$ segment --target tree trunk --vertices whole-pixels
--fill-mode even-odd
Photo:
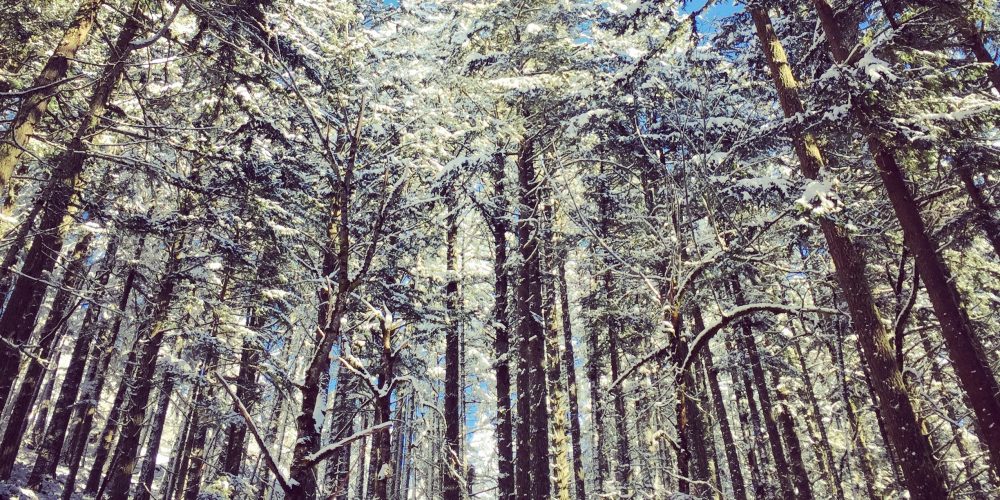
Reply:
[[[78,178],[83,169],[90,142],[97,131],[113,91],[124,72],[131,45],[139,30],[138,16],[140,3],[137,2],[133,12],[125,22],[111,51],[111,55],[90,97],[88,111],[47,182],[47,186],[38,194],[45,199],[43,212],[38,231],[24,259],[20,274],[16,280],[7,305],[0,317],[0,337],[14,345],[24,344],[30,337],[47,287],[44,276],[52,271],[63,244],[64,220],[70,211],[70,204],[77,191]],[[20,351],[12,349],[5,341],[0,348],[0,408],[5,403],[20,361]]]
[[[548,421],[545,364],[545,332],[542,323],[542,282],[538,238],[540,234],[538,220],[541,213],[541,207],[538,199],[539,183],[535,173],[534,160],[535,150],[533,141],[529,139],[522,143],[518,157],[519,202],[521,213],[526,215],[517,220],[517,229],[520,255],[522,260],[521,275],[516,290],[518,324],[517,331],[520,362],[518,368],[518,404],[519,416],[518,441],[518,466],[520,470],[517,491],[518,498],[548,498],[550,494],[550,478],[548,454]]]
[[[164,324],[175,296],[175,290],[181,278],[179,273],[181,262],[180,255],[186,239],[186,234],[182,231],[177,233],[169,249],[167,265],[158,291],[152,303],[150,318],[139,327],[137,342],[134,347],[136,353],[135,362],[128,372],[129,376],[122,386],[130,385],[128,400],[122,415],[122,427],[112,466],[108,472],[106,482],[108,495],[112,500],[126,499],[130,492],[130,484],[135,465],[149,397],[153,383],[153,376],[156,370],[157,360],[166,332]],[[181,212],[187,211],[182,207]]]
[[[7,191],[8,205],[13,205],[12,201],[16,196],[15,192],[10,191],[12,174],[19,159],[46,112],[49,103],[60,83],[66,76],[70,60],[74,59],[77,52],[87,41],[103,0],[82,0],[71,22],[53,53],[47,61],[41,72],[32,83],[31,92],[24,96],[16,114],[7,129],[11,135],[10,140],[0,144],[0,189]]]
[[[75,431],[70,452],[70,475],[68,476],[66,490],[71,492],[93,422],[107,376],[107,371],[113,356],[113,350],[101,346],[113,346],[117,343],[125,313],[128,309],[128,303],[138,275],[137,265],[133,265],[126,277],[117,306],[120,313],[116,315],[110,328],[104,329],[95,348],[96,354],[94,378],[88,378],[88,386],[93,387],[92,391],[81,396],[81,400],[86,402],[78,414],[82,420],[74,427]],[[93,463],[84,490],[86,494],[93,494],[97,492],[105,463],[116,436],[126,395],[127,385],[120,383],[110,415],[100,436]],[[137,262],[143,250],[145,239],[141,238],[137,246],[135,262]],[[132,350],[125,364],[126,369],[134,363],[135,350]],[[123,380],[127,375],[127,371],[123,371]]]
[[[562,323],[564,349],[562,354],[566,375],[566,383],[569,407],[569,415],[568,413],[573,459],[573,475],[575,498],[579,500],[587,499],[584,478],[584,468],[583,468],[579,405],[578,401],[575,362],[568,290],[565,268],[565,252],[563,252],[557,260],[557,275]]]
[[[393,336],[396,326],[382,322],[381,329],[382,336],[381,341],[380,363],[381,367],[377,381],[379,390],[375,397],[375,410],[373,426],[377,426],[390,421],[391,415],[391,403],[395,373],[395,356],[393,348]],[[377,432],[372,437],[372,464],[370,468],[373,474],[373,497],[379,500],[389,500],[389,482],[398,471],[394,471],[391,459],[392,434],[388,432]],[[455,492],[453,498],[461,498],[461,490]],[[453,297],[457,298],[457,285],[456,283]],[[462,462],[458,461],[456,465],[460,467]]]
[[[824,423],[819,402],[815,394],[813,382],[800,345],[797,339],[792,342],[794,351],[797,358],[807,397],[813,413],[813,419],[818,430],[820,451],[817,455],[821,458],[821,462],[837,499],[843,500],[844,498],[841,476],[837,471],[825,423]]]
[[[888,335],[879,317],[866,275],[864,259],[842,227],[838,227],[833,221],[823,218],[820,223],[836,268],[837,278],[848,305],[853,323],[861,344],[865,363],[871,369],[883,417],[889,419],[890,444],[901,458],[910,494],[939,499],[946,495],[942,474],[938,471],[928,439],[923,435],[898,366],[895,362]],[[781,104],[787,118],[804,111],[798,95],[798,84],[795,80],[783,49],[775,34],[766,12],[759,7],[750,10],[776,86]],[[816,140],[810,134],[796,131],[795,148],[804,176],[811,179],[817,179],[824,161]]]
[[[150,430],[147,437],[146,453],[140,473],[138,482],[133,498],[137,500],[147,500],[151,497],[151,493],[156,467],[156,462],[174,383],[174,377],[167,367],[163,372],[160,393],[157,401],[157,405],[150,424]]]
[[[851,109],[865,133],[870,151],[873,156],[890,202],[903,230],[907,247],[913,253],[927,292],[942,330],[952,363],[976,415],[981,437],[990,455],[993,469],[1000,472],[1000,385],[993,373],[974,329],[961,302],[960,296],[950,272],[929,235],[914,197],[906,183],[906,179],[889,146],[883,140],[872,119],[873,108],[866,95]],[[825,0],[814,0],[823,30],[835,60],[839,63],[847,61],[848,51],[841,38],[840,30],[832,8]]]
[[[258,398],[256,389],[257,377],[257,364],[260,357],[260,350],[255,340],[249,339],[244,339],[237,378],[237,396],[249,410]],[[245,422],[230,422],[226,428],[226,436],[221,461],[223,473],[232,476],[240,476],[242,463],[246,452],[246,437],[247,431]],[[249,323],[251,329],[260,326],[258,316],[253,314]]]
[[[508,293],[509,283],[507,267],[507,249],[506,236],[509,232],[509,224],[505,216],[493,213],[489,217],[489,223],[492,234],[495,255],[494,266],[494,339],[497,401],[497,414],[498,478],[498,496],[500,500],[513,500],[515,491],[513,439],[510,366],[510,338]],[[504,157],[499,152],[495,158],[495,164],[492,174],[494,185],[494,197],[498,203],[505,203],[505,180]]]
[[[714,409],[722,437],[729,473],[729,477],[733,492],[733,499],[738,500],[746,500],[747,498],[744,480],[739,460],[739,451],[729,423],[727,412],[718,378],[718,371],[714,365],[711,350],[706,348],[706,352],[702,357],[707,375],[709,388],[711,392]],[[704,330],[704,323],[701,313],[700,307],[696,306],[693,312],[695,328],[698,332]]]
[[[306,463],[306,457],[317,450],[321,442],[321,429],[314,417],[320,391],[326,391],[321,382],[329,371],[331,349],[339,342],[341,335],[341,319],[345,313],[349,290],[352,281],[349,275],[350,237],[349,225],[350,215],[351,186],[353,181],[353,159],[356,155],[359,131],[355,131],[355,136],[351,141],[351,161],[347,162],[338,190],[331,196],[329,218],[327,222],[327,242],[331,247],[324,252],[321,270],[325,279],[333,278],[332,283],[324,286],[319,290],[320,305],[318,323],[319,339],[306,370],[304,383],[301,388],[302,396],[302,406],[296,421],[297,436],[290,468],[290,476],[294,484],[288,496],[300,498],[314,498],[317,490],[317,479],[315,470]],[[359,114],[358,129],[361,122]]]
[[[541,192],[544,198],[541,224],[542,236],[541,241],[542,291],[543,297],[542,308],[545,333],[545,360],[546,380],[549,397],[549,425],[550,439],[549,452],[551,459],[553,491],[551,498],[562,500],[570,500],[570,484],[571,478],[569,441],[567,415],[568,411],[567,392],[563,382],[561,371],[561,355],[559,319],[557,309],[556,268],[557,252],[555,238],[555,208],[550,185],[545,183]]]
[[[444,416],[445,422],[446,463],[443,480],[443,499],[448,500],[457,500],[462,497],[464,470],[461,438],[460,438],[463,415],[460,406],[460,393],[464,388],[460,366],[461,348],[459,334],[459,321],[458,300],[459,286],[457,272],[457,240],[458,228],[457,219],[458,209],[453,187],[449,187],[446,197],[446,226],[446,275],[445,298],[446,328]]]
[[[776,397],[778,404],[776,410],[776,418],[780,426],[793,469],[793,481],[797,492],[802,496],[810,496],[812,495],[801,495],[803,491],[811,492],[811,483],[808,476],[802,454],[801,445],[796,432],[793,418],[788,403],[787,391],[781,386],[780,379],[775,375],[773,384],[776,388]]]
[[[52,303],[51,311],[37,337],[38,350],[36,355],[54,365],[58,360],[58,354],[51,360],[47,360],[52,354],[67,320],[76,308],[74,292],[80,288],[87,274],[87,259],[94,233],[87,233],[75,246],[69,258],[66,270],[60,287]],[[13,410],[8,418],[0,449],[0,479],[9,479],[23,437],[22,430],[26,423],[32,400],[47,366],[35,359],[30,359],[22,385],[12,406]]]
[[[794,488],[793,479],[787,472],[800,472],[804,467],[800,464],[789,464],[784,447],[781,441],[781,436],[775,416],[775,410],[770,397],[770,393],[761,361],[749,320],[744,319],[740,321],[741,334],[738,338],[738,343],[747,357],[754,386],[760,403],[760,407],[768,437],[768,442],[772,457],[774,461],[783,495],[787,498],[811,497],[811,491],[807,489],[796,492]],[[735,276],[730,282],[737,307],[745,305],[746,301],[738,280]]]
[[[45,477],[51,477],[55,475],[58,458],[62,453],[67,431],[85,371],[89,351],[98,329],[101,307],[98,302],[88,302],[88,309],[70,357],[71,361],[65,373],[58,397],[54,405],[51,420],[40,443],[35,461],[28,484],[30,488],[37,489]],[[113,239],[109,244],[97,275],[96,284],[101,289],[106,287],[112,272],[117,252],[117,240]]]
[[[985,237],[992,247],[996,257],[1000,258],[1000,224],[995,215],[997,211],[985,197],[981,188],[975,184],[971,168],[966,159],[956,160],[955,170],[961,180],[972,205],[972,210],[974,219],[981,229]]]

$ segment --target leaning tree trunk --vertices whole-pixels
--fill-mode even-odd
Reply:
[[[859,99],[851,110],[863,130],[890,202],[903,231],[907,247],[914,255],[919,272],[941,327],[952,363],[975,413],[982,440],[990,455],[993,469],[1000,472],[1000,385],[994,375],[971,322],[963,306],[953,278],[938,250],[937,245],[931,239],[913,194],[889,144],[884,141],[874,119],[875,109],[871,96],[866,95]],[[839,63],[845,63],[849,55],[832,8],[825,0],[814,0],[823,30],[834,58]]]
[[[34,80],[30,91],[23,99],[14,118],[8,125],[7,129],[11,135],[10,139],[0,144],[0,190],[7,191],[8,205],[17,194],[9,190],[14,169],[46,111],[53,96],[57,94],[56,89],[66,76],[70,61],[74,59],[77,52],[87,41],[102,4],[104,0],[82,0],[72,21],[64,33],[59,43],[40,73]]]
[[[843,291],[861,345],[864,362],[871,370],[882,414],[892,422],[888,426],[890,445],[901,459],[908,488],[913,495],[924,495],[929,498],[941,498],[946,495],[943,478],[936,465],[928,439],[920,431],[920,425],[889,342],[889,337],[879,316],[866,274],[864,257],[856,248],[844,228],[823,217],[820,222],[834,264],[839,285]],[[783,48],[778,40],[765,10],[756,6],[750,9],[785,115],[791,117],[803,112],[804,108],[798,94],[798,84],[793,75]],[[824,160],[817,141],[811,134],[795,131],[795,149],[804,177],[818,180]]]
[[[37,337],[39,359],[30,359],[19,391],[12,405],[12,410],[7,420],[6,427],[0,447],[0,479],[9,479],[19,449],[24,437],[22,433],[30,410],[33,397],[38,389],[37,385],[48,367],[40,361],[50,357],[67,320],[76,309],[74,292],[80,288],[87,275],[87,258],[94,238],[93,233],[88,233],[76,243],[70,257],[61,286],[53,300],[50,312]],[[58,361],[57,355],[54,360],[49,361]]]
[[[0,408],[5,403],[21,358],[19,350],[10,347],[25,343],[30,338],[47,286],[44,276],[52,271],[63,244],[64,220],[70,212],[71,200],[76,196],[78,180],[88,156],[89,145],[99,128],[112,93],[125,70],[128,56],[132,50],[131,42],[137,37],[139,27],[140,1],[135,7],[123,26],[113,47],[108,62],[98,80],[88,103],[88,110],[46,184],[38,196],[44,197],[44,206],[38,232],[29,248],[5,309],[0,317],[0,338],[7,341],[0,344]]]

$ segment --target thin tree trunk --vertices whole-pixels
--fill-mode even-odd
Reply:
[[[566,391],[561,374],[561,355],[559,318],[557,309],[556,268],[555,215],[555,208],[550,186],[546,183],[542,188],[543,204],[541,225],[542,235],[541,239],[542,295],[542,308],[545,333],[545,366],[550,408],[549,413],[550,450],[553,492],[551,498],[563,500],[569,500],[571,475],[567,414],[569,410]]]
[[[587,498],[585,485],[582,452],[579,403],[578,402],[575,362],[568,290],[565,268],[565,252],[563,252],[557,260],[557,275],[562,323],[564,349],[562,354],[566,375],[566,383],[569,407],[569,423],[571,443],[573,458],[573,477],[575,497],[578,500],[583,500]]]
[[[68,318],[76,310],[74,292],[81,287],[87,273],[87,259],[93,239],[93,233],[87,233],[75,246],[69,258],[62,283],[52,303],[51,311],[37,337],[38,350],[37,354],[41,360],[46,360],[54,366],[58,359],[48,359],[52,354]],[[26,424],[33,397],[38,390],[38,385],[48,366],[35,359],[30,359],[21,387],[14,401],[0,447],[0,478],[9,479],[19,449],[24,437],[22,429]]]
[[[836,268],[837,278],[848,305],[853,323],[861,344],[865,364],[871,369],[883,417],[889,419],[890,446],[894,447],[902,462],[910,494],[942,499],[946,494],[942,476],[936,465],[929,442],[920,432],[920,426],[889,343],[889,338],[877,311],[866,274],[864,259],[844,230],[829,219],[822,218],[820,224]],[[767,14],[762,8],[755,7],[750,10],[776,86],[783,111],[787,117],[795,116],[804,109],[798,95],[798,84],[793,76],[784,51],[774,32]],[[795,148],[804,177],[818,179],[824,161],[817,142],[810,134],[796,131]]]
[[[754,386],[760,403],[760,407],[768,437],[768,442],[772,457],[774,461],[783,495],[787,498],[811,497],[811,491],[807,488],[798,492],[794,489],[798,482],[793,483],[793,478],[787,472],[800,472],[804,467],[800,464],[790,464],[781,440],[781,436],[775,416],[775,409],[772,403],[768,386],[758,350],[749,321],[745,319],[740,321],[741,334],[738,338],[738,342],[747,357]],[[734,277],[730,282],[737,307],[745,305],[746,301],[738,280]]]
[[[446,218],[446,266],[447,282],[445,288],[446,338],[445,357],[445,382],[444,405],[446,457],[443,481],[443,499],[448,500],[457,500],[462,497],[464,470],[462,443],[460,438],[461,430],[461,421],[464,417],[460,407],[460,393],[464,388],[460,366],[461,348],[459,334],[459,322],[458,299],[459,287],[457,273],[457,240],[458,228],[457,219],[458,209],[453,187],[449,187],[445,207],[448,212]]]
[[[97,334],[101,309],[100,302],[88,302],[88,309],[70,357],[71,361],[65,373],[58,397],[55,403],[51,420],[41,441],[28,483],[29,487],[37,489],[45,477],[51,477],[55,475],[58,458],[62,453],[67,431],[87,365],[86,360],[93,340]],[[97,275],[96,283],[99,290],[106,287],[112,272],[117,252],[117,239],[113,239],[109,244]],[[91,360],[91,365],[97,360]]]
[[[844,493],[841,478],[837,471],[825,423],[824,423],[819,402],[815,394],[814,385],[799,342],[796,338],[792,343],[800,367],[806,394],[812,410],[815,424],[818,430],[819,436],[820,455],[823,466],[836,498],[844,500]]]
[[[165,423],[174,383],[174,376],[168,369],[163,372],[161,386],[156,408],[150,424],[150,430],[147,437],[146,453],[140,473],[138,482],[133,498],[137,500],[147,500],[151,497],[151,493],[156,467],[156,462]]]
[[[711,350],[706,348],[706,352],[702,357],[707,375],[708,385],[711,392],[714,409],[723,441],[723,447],[725,452],[733,494],[734,500],[746,500],[747,498],[744,480],[739,460],[739,451],[729,423],[727,412],[718,378],[718,371],[714,365]],[[696,306],[693,311],[695,330],[700,331],[704,330],[704,323],[701,312],[700,307]]]
[[[507,219],[503,216],[491,213],[489,223],[492,234],[495,255],[494,262],[494,340],[497,401],[497,414],[498,478],[498,496],[500,500],[513,500],[515,492],[512,413],[511,399],[510,356],[510,337],[508,293],[509,285],[507,266],[507,249],[506,236],[510,231]],[[504,157],[499,152],[495,157],[495,164],[492,174],[494,186],[494,198],[500,203],[505,203],[505,180]]]
[[[788,403],[787,391],[782,386],[779,378],[775,375],[773,384],[776,388],[776,398],[778,405],[776,412],[776,418],[781,428],[790,460],[793,465],[793,481],[797,492],[801,495],[803,491],[811,491],[811,484],[804,463],[800,442],[797,435],[793,418]]]
[[[130,385],[127,404],[123,413],[121,434],[116,447],[112,466],[108,472],[106,481],[108,497],[114,500],[123,500],[129,496],[132,475],[135,467],[146,410],[156,368],[156,361],[166,333],[165,322],[176,292],[181,276],[178,272],[181,264],[180,254],[187,238],[183,232],[178,232],[170,246],[166,268],[158,291],[152,302],[150,318],[140,326],[137,342],[134,348],[136,355],[134,364],[129,371],[129,376],[123,385]],[[189,211],[182,207],[181,213]]]

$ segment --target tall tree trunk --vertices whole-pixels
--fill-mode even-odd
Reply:
[[[906,183],[906,179],[889,145],[885,143],[880,132],[875,126],[874,109],[869,96],[857,100],[851,110],[863,130],[890,202],[903,231],[907,247],[913,253],[927,292],[942,330],[952,363],[976,415],[981,437],[990,455],[993,469],[1000,472],[1000,385],[993,373],[974,329],[963,306],[954,281],[936,245],[930,238],[918,206]],[[841,31],[832,8],[826,0],[814,0],[823,30],[834,58],[839,63],[846,63],[849,52],[842,39]]]
[[[528,479],[518,483],[517,494],[519,498],[548,498],[550,494],[550,481],[547,394],[545,364],[545,331],[542,323],[542,282],[539,246],[540,229],[538,221],[542,213],[538,197],[540,184],[535,171],[535,149],[533,140],[527,139],[521,145],[517,160],[520,213],[525,215],[517,220],[517,233],[522,264],[520,277],[516,290],[518,321],[517,327],[518,345],[520,358],[518,380],[518,406],[520,422],[518,432],[518,466],[524,472],[518,476]]]
[[[741,426],[745,432],[749,434],[751,441],[747,447],[747,457],[751,475],[751,484],[753,488],[753,497],[762,499],[766,493],[766,479],[762,470],[762,465],[758,463],[758,451],[761,457],[766,456],[760,430],[762,426],[759,419],[759,414],[753,394],[752,384],[746,372],[732,359],[743,350],[737,348],[731,337],[727,337],[725,341],[727,350],[733,367],[730,374],[733,384]],[[745,413],[739,403],[742,399],[747,401],[747,410]]]
[[[497,422],[496,426],[498,453],[498,496],[500,500],[513,500],[515,492],[512,413],[511,400],[509,302],[508,304],[509,275],[507,269],[507,251],[506,235],[511,231],[506,216],[491,212],[488,217],[494,245],[494,298],[495,302],[493,316],[495,337],[494,341],[497,401]],[[496,156],[492,174],[494,186],[494,197],[499,205],[506,202],[504,156],[499,152]]]
[[[730,426],[722,392],[718,378],[718,371],[714,365],[711,350],[706,347],[705,352],[702,357],[708,381],[708,385],[711,392],[714,410],[723,442],[723,446],[726,458],[734,500],[747,500],[745,484],[739,460],[739,450]],[[692,313],[695,329],[700,332],[704,330],[704,323],[700,307],[696,305]]]
[[[754,387],[760,403],[760,407],[768,437],[769,448],[775,464],[783,494],[786,498],[811,497],[811,492],[808,488],[797,492],[794,489],[797,483],[793,483],[793,479],[786,471],[797,473],[805,468],[800,464],[790,464],[781,440],[781,436],[775,416],[775,412],[760,356],[749,320],[740,320],[740,329],[742,334],[738,338],[738,342],[748,361]],[[737,307],[745,305],[746,301],[738,280],[735,276],[730,283]]]
[[[556,265],[562,324],[564,349],[562,354],[563,358],[562,362],[566,372],[566,384],[568,399],[570,437],[573,457],[573,477],[575,498],[579,500],[587,499],[585,486],[582,453],[580,418],[580,413],[578,400],[574,350],[570,311],[570,306],[565,267],[565,251],[559,255]]]
[[[9,190],[12,184],[11,177],[19,159],[46,112],[49,103],[60,83],[66,76],[70,60],[74,59],[77,52],[87,41],[102,4],[104,0],[83,0],[57,46],[47,61],[41,72],[32,83],[31,91],[23,98],[16,114],[7,129],[11,135],[9,139],[0,144],[0,189],[7,191],[8,205],[13,205],[12,200],[17,194]]]
[[[819,402],[815,394],[813,381],[798,339],[795,339],[792,344],[799,366],[807,398],[810,404],[813,414],[813,420],[818,430],[820,453],[817,454],[820,459],[836,498],[843,500],[844,494],[841,478],[837,471],[825,423],[824,423]]]
[[[88,233],[78,241],[69,257],[62,283],[53,301],[50,312],[37,337],[38,350],[37,354],[41,360],[46,360],[54,366],[58,359],[58,355],[53,359],[48,359],[52,354],[67,320],[76,308],[74,293],[80,288],[87,275],[87,259],[93,239],[93,233]],[[9,478],[23,438],[22,429],[25,425],[34,395],[48,366],[44,364],[38,359],[30,359],[28,364],[23,383],[14,401],[0,447],[0,478],[5,479]]]
[[[837,278],[848,305],[853,323],[861,344],[864,362],[872,371],[882,415],[892,422],[887,426],[890,436],[890,444],[900,457],[910,493],[931,498],[940,498],[946,495],[942,474],[937,469],[928,438],[920,433],[920,426],[889,343],[889,338],[874,302],[866,274],[865,261],[844,229],[828,219],[822,218],[820,224],[836,268]],[[783,111],[788,118],[805,110],[798,95],[798,84],[793,76],[784,51],[774,32],[767,14],[763,9],[756,7],[750,9],[761,45],[764,49]],[[804,176],[810,179],[818,179],[824,161],[817,142],[811,134],[795,131],[795,149]]]
[[[563,382],[561,370],[560,320],[557,309],[556,264],[558,250],[555,236],[556,210],[550,184],[546,182],[542,189],[543,203],[541,226],[542,302],[543,320],[545,331],[545,367],[549,399],[549,427],[550,439],[549,452],[551,459],[553,491],[551,498],[563,500],[569,500],[571,475],[567,414],[569,410],[568,405],[566,388]]]
[[[94,349],[96,351],[95,370],[88,379],[88,385],[92,390],[81,395],[81,401],[86,402],[80,409],[78,415],[81,420],[74,428],[75,435],[71,441],[70,460],[66,490],[71,492],[93,422],[107,377],[107,372],[113,356],[113,349],[102,349],[103,346],[113,346],[117,343],[125,313],[128,309],[129,300],[139,274],[137,264],[133,264],[124,282],[117,306],[117,312],[111,326],[103,330]],[[100,436],[92,465],[84,490],[88,494],[95,494],[99,487],[105,463],[116,438],[126,396],[127,384],[120,383],[116,394],[110,415]],[[127,368],[134,363],[135,349],[132,349],[125,363],[125,370],[122,375],[123,379],[127,376]],[[141,237],[136,250],[136,263],[142,252],[145,239]]]
[[[380,368],[377,381],[379,388],[374,400],[375,409],[373,427],[389,422],[391,415],[391,402],[394,384],[396,356],[393,347],[393,336],[396,330],[396,325],[388,324],[383,320],[381,325]],[[371,474],[373,482],[373,497],[378,500],[389,500],[389,485],[390,481],[398,471],[394,471],[391,459],[391,451],[392,435],[388,432],[377,432],[372,437],[372,445]],[[458,490],[452,498],[461,498],[461,490]],[[461,468],[462,461],[458,461],[456,465]],[[457,298],[457,283],[456,285],[456,300]]]
[[[178,232],[168,251],[168,262],[159,288],[152,302],[150,317],[140,325],[137,339],[134,349],[136,353],[134,365],[128,371],[129,377],[123,384],[132,386],[128,392],[128,400],[122,415],[122,429],[115,451],[112,467],[108,471],[106,482],[108,497],[113,500],[126,499],[130,492],[130,484],[135,465],[148,402],[153,383],[153,376],[156,370],[156,362],[166,333],[165,324],[170,307],[175,297],[175,291],[180,280],[181,252],[186,240],[186,233]],[[181,212],[187,211],[182,207]]]
[[[243,342],[236,388],[237,397],[249,410],[258,399],[255,386],[257,382],[257,364],[260,357],[260,349],[254,339],[246,338]],[[246,438],[247,430],[245,422],[230,422],[226,427],[226,436],[221,461],[222,473],[232,476],[240,476],[242,463],[246,452]],[[249,328],[254,329],[259,328],[263,316],[253,313],[249,322]]]
[[[39,446],[28,484],[32,488],[37,489],[45,477],[51,477],[55,475],[58,458],[62,453],[67,431],[87,364],[88,353],[99,328],[101,306],[98,302],[88,302],[87,312],[70,357],[70,363],[63,378],[58,397],[55,403],[51,419]],[[117,239],[113,239],[109,244],[96,278],[97,289],[104,289],[107,285],[115,263],[117,251]]]
[[[444,405],[446,457],[443,481],[443,499],[448,500],[457,500],[462,497],[464,470],[462,443],[460,438],[463,415],[460,406],[460,392],[464,389],[460,363],[462,345],[460,345],[458,300],[459,286],[457,272],[457,242],[458,226],[457,221],[458,209],[453,187],[448,187],[446,198],[446,263],[445,310],[446,314],[445,383]]]
[[[147,437],[146,453],[140,473],[138,482],[133,498],[137,500],[147,500],[151,497],[151,493],[156,467],[156,462],[174,384],[174,376],[169,367],[164,370],[157,405],[150,424],[150,430]]]
[[[124,72],[128,56],[132,49],[131,43],[137,35],[140,26],[138,20],[140,2],[136,2],[135,8],[124,24],[113,47],[108,61],[89,99],[88,110],[47,182],[47,186],[38,194],[45,199],[43,212],[38,231],[24,259],[20,274],[16,280],[7,305],[0,317],[0,338],[7,341],[0,345],[0,408],[5,403],[20,361],[20,352],[10,346],[24,344],[31,335],[47,286],[44,276],[52,271],[63,244],[64,220],[70,212],[70,204],[77,191],[77,185],[87,157],[90,142],[98,130],[111,95]]]
[[[327,282],[319,291],[319,338],[306,369],[304,384],[301,386],[302,400],[301,410],[296,418],[297,435],[289,474],[294,484],[289,496],[304,498],[315,498],[318,483],[315,469],[307,464],[306,457],[317,450],[321,443],[321,427],[314,418],[320,391],[326,391],[321,382],[329,371],[331,359],[330,352],[341,338],[341,319],[345,313],[352,280],[349,275],[350,237],[349,225],[354,163],[356,159],[363,109],[359,116],[351,142],[349,157],[337,190],[330,198],[329,219],[327,223],[327,242],[330,247],[324,251],[321,271]]]
[[[798,493],[802,496],[803,491],[811,492],[811,485],[805,465],[800,442],[797,435],[793,418],[788,402],[787,390],[783,388],[778,376],[774,375],[773,383],[775,390],[778,407],[775,409],[776,419],[780,426],[789,458],[793,468],[793,482]]]

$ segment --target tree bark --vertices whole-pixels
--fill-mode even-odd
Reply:
[[[866,136],[868,147],[873,156],[890,202],[903,231],[907,246],[914,255],[922,279],[943,333],[952,363],[975,413],[983,442],[990,454],[993,470],[1000,472],[1000,385],[993,373],[975,331],[961,302],[960,294],[936,244],[931,240],[918,206],[906,182],[906,178],[890,148],[884,141],[872,118],[874,109],[869,96],[862,96],[851,109]],[[814,0],[821,24],[831,52],[838,64],[847,61],[848,51],[842,40],[840,29],[832,8],[826,0]]]
[[[137,500],[148,500],[151,496],[151,491],[156,468],[156,461],[168,409],[174,384],[174,375],[169,372],[169,367],[164,370],[157,405],[150,424],[150,430],[147,437],[146,453],[140,473],[138,482],[133,498]]]
[[[718,378],[718,371],[715,367],[710,348],[705,353],[702,357],[707,375],[708,385],[711,392],[714,409],[723,441],[723,447],[725,452],[730,482],[733,492],[733,498],[737,500],[747,500],[745,484],[739,460],[739,451],[729,423],[727,412]],[[693,313],[696,331],[704,330],[704,323],[699,306],[695,306]]]
[[[943,478],[936,465],[929,442],[920,431],[920,426],[889,343],[888,334],[882,324],[867,279],[864,259],[843,228],[824,218],[820,224],[836,268],[837,279],[844,294],[860,342],[865,363],[870,367],[883,416],[892,422],[887,426],[890,434],[890,444],[901,458],[910,494],[939,499],[946,495]],[[798,84],[793,76],[784,51],[774,32],[766,12],[758,6],[750,10],[786,117],[791,117],[805,110],[798,96]],[[804,177],[817,180],[824,161],[818,145],[812,134],[796,131],[795,148]]]
[[[93,239],[93,233],[88,233],[78,241],[69,257],[63,281],[52,303],[51,311],[37,337],[39,359],[48,359],[52,354],[67,320],[76,308],[74,292],[80,288],[87,275],[87,259]],[[38,360],[30,359],[21,387],[14,401],[0,447],[0,478],[5,479],[9,478],[23,438],[22,429],[26,424],[31,401],[48,366],[41,364]],[[58,362],[58,355],[48,363]]]
[[[45,477],[51,477],[55,475],[58,458],[62,454],[65,439],[87,364],[88,353],[98,330],[101,307],[99,302],[88,302],[88,309],[70,357],[71,361],[65,373],[49,424],[40,443],[28,484],[32,488],[37,489]],[[96,278],[96,284],[99,289],[106,287],[115,263],[117,251],[117,239],[113,239],[109,244]]]
[[[70,204],[77,191],[79,177],[83,169],[91,140],[98,130],[112,93],[124,72],[131,45],[140,27],[138,17],[141,2],[137,2],[133,11],[124,24],[113,47],[109,58],[89,100],[87,112],[53,172],[46,186],[39,194],[45,201],[39,228],[24,259],[20,274],[16,280],[7,305],[0,317],[0,338],[14,345],[22,344],[30,338],[47,286],[44,276],[52,271],[63,244],[64,220],[70,212]],[[5,342],[0,345],[0,399],[0,407],[5,403],[20,361],[20,353]]]
[[[446,280],[444,301],[446,317],[445,377],[444,412],[445,423],[446,463],[443,480],[443,499],[448,500],[457,500],[462,497],[463,488],[464,466],[462,444],[460,436],[463,416],[460,406],[460,393],[464,388],[460,366],[461,350],[459,328],[458,294],[459,290],[457,271],[457,240],[458,228],[457,219],[458,209],[453,186],[447,188],[446,201]]]
[[[8,197],[7,204],[14,205],[11,201],[17,194],[9,189],[12,183],[11,179],[14,169],[46,111],[49,103],[60,83],[66,76],[70,60],[74,59],[77,52],[87,41],[102,4],[103,0],[82,0],[72,21],[40,73],[32,83],[31,91],[23,99],[13,120],[7,129],[11,135],[10,139],[0,143],[0,187]]]
[[[507,267],[508,258],[506,236],[511,231],[505,215],[491,211],[488,221],[493,238],[494,254],[494,296],[495,302],[493,314],[494,328],[494,340],[497,401],[497,422],[496,426],[498,453],[498,496],[500,500],[513,500],[515,492],[512,411],[511,401],[509,304],[508,299],[509,281]],[[494,198],[498,204],[506,203],[504,156],[499,152],[496,156],[492,174],[494,187]]]
[[[534,162],[535,149],[533,140],[527,139],[521,145],[517,161],[520,213],[525,215],[517,220],[519,250],[522,262],[521,274],[516,291],[518,324],[517,329],[519,355],[518,392],[519,427],[518,432],[518,465],[521,469],[517,492],[518,498],[548,498],[550,494],[550,472],[548,452],[549,445],[546,377],[545,370],[545,332],[542,323],[542,281],[539,248],[539,218],[542,214],[538,196],[540,184],[535,172]]]
[[[565,252],[562,252],[557,260],[557,275],[562,323],[564,349],[562,354],[566,375],[566,383],[568,398],[569,410],[568,414],[573,462],[573,477],[575,497],[578,500],[583,500],[587,498],[584,478],[584,472],[582,454],[582,444],[580,422],[580,413],[578,400],[574,350],[570,311],[570,306],[565,268]]]
[[[129,496],[132,474],[136,464],[139,445],[149,397],[153,384],[153,376],[156,370],[156,362],[166,333],[165,324],[170,307],[175,297],[175,291],[180,279],[181,252],[186,240],[186,233],[177,232],[168,251],[168,262],[158,291],[152,302],[150,317],[139,328],[137,341],[134,347],[136,354],[135,361],[128,371],[129,375],[123,385],[131,386],[128,392],[128,400],[122,415],[122,428],[115,451],[113,462],[106,479],[108,498],[115,500],[124,500]]]

